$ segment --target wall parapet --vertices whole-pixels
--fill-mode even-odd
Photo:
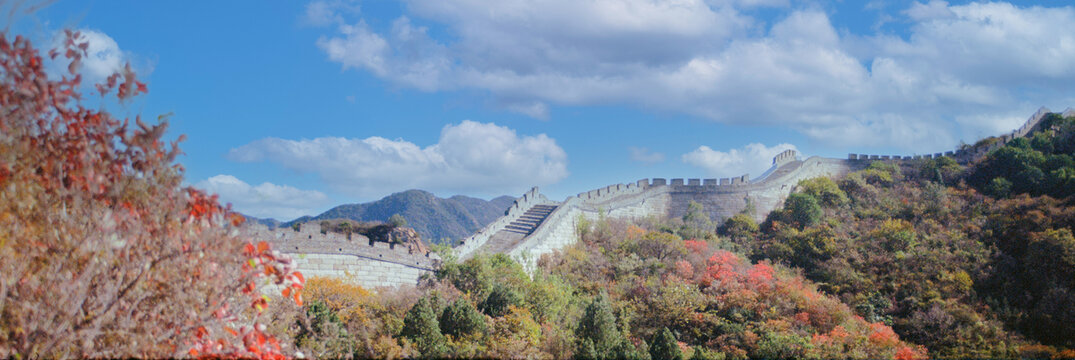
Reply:
[[[797,160],[797,154],[796,150],[789,149],[782,152],[776,155],[773,159],[772,165],[775,167],[778,167],[783,165]]]

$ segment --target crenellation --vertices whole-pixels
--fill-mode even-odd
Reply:
[[[718,180],[714,178],[709,178],[711,179],[704,179],[703,182],[704,186],[717,186],[718,184]]]
[[[653,181],[653,186],[665,186],[666,184],[666,179],[660,178],[654,178]]]

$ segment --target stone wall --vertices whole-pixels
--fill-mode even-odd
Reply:
[[[851,171],[860,169],[865,165],[843,160],[812,157],[804,161],[799,161],[794,151],[787,151],[774,158],[773,168],[766,172],[764,177],[751,181],[748,175],[723,179],[669,179],[659,178],[638,180],[634,183],[612,185],[568,197],[535,231],[508,253],[520,261],[529,272],[540,256],[549,253],[578,241],[577,226],[580,217],[593,221],[603,215],[608,218],[631,220],[649,217],[682,217],[691,201],[699,202],[715,221],[721,222],[751,206],[755,209],[751,215],[760,222],[772,209],[782,205],[783,200],[801,180],[822,176],[841,176]]]
[[[365,236],[358,234],[351,234],[350,238],[343,234],[329,232],[322,235],[320,225],[316,223],[304,223],[297,232],[288,227],[271,230],[261,224],[249,227],[255,238],[263,239],[273,245],[273,249],[289,255],[296,261],[297,267],[306,277],[321,276],[342,278],[354,281],[363,287],[372,288],[387,286],[394,287],[417,284],[421,275],[432,272],[439,264],[439,259],[435,254],[421,253],[401,244],[391,244],[383,242],[372,242]]]
[[[297,254],[291,254],[298,268],[307,278],[316,276],[341,278],[353,281],[365,288],[415,286],[422,275],[431,272],[432,268],[410,266],[352,255],[344,254],[301,253]]]

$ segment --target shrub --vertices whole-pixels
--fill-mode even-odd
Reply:
[[[480,335],[484,333],[486,329],[485,319],[474,307],[471,303],[464,298],[458,298],[443,310],[439,320],[440,327],[445,335],[449,335],[458,338],[468,336]]]
[[[820,201],[822,205],[829,207],[836,207],[845,204],[848,200],[847,196],[837,185],[834,181],[827,177],[819,177],[815,178],[803,180],[798,183],[798,190],[803,193],[813,196]]]
[[[521,306],[523,301],[518,292],[506,285],[498,283],[493,288],[489,295],[479,306],[482,312],[493,317],[499,317],[508,313],[510,306]]]
[[[407,226],[407,221],[399,214],[394,214],[388,219],[388,223],[395,227],[403,227]]]
[[[820,220],[823,214],[817,199],[810,195],[801,193],[794,193],[789,195],[785,202],[784,208],[791,220],[799,224],[800,226],[805,227],[816,225]]]
[[[304,317],[298,319],[297,324],[299,331],[295,338],[297,346],[307,354],[317,358],[341,358],[351,356],[354,348],[354,343],[346,330],[340,322],[335,312],[323,303],[317,300],[308,302]]]
[[[703,204],[691,200],[686,211],[682,218],[683,225],[677,233],[684,238],[697,238],[702,239],[712,236],[715,228],[708,213],[705,212]]]
[[[990,195],[997,198],[1006,198],[1010,195],[1013,184],[1009,181],[1003,177],[997,177],[992,179],[986,187],[985,192]]]
[[[919,169],[919,176],[924,179],[943,183],[953,183],[953,180],[957,179],[964,169],[960,166],[956,160],[950,157],[941,157],[923,161]]]

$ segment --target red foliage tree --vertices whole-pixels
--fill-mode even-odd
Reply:
[[[136,117],[134,127],[103,110],[87,109],[81,103],[79,67],[87,46],[76,32],[67,31],[64,47],[48,53],[54,60],[61,55],[70,61],[67,73],[55,81],[46,74],[43,57],[25,38],[18,36],[12,41],[0,33],[0,234],[0,357],[150,357],[203,356],[282,357],[281,345],[265,333],[257,318],[268,299],[260,289],[269,282],[284,288],[284,294],[299,302],[303,280],[289,259],[271,250],[265,242],[252,243],[239,227],[243,218],[199,190],[182,187],[182,167],[173,161],[180,152],[176,144],[162,141],[167,124],[148,125]],[[101,96],[113,96],[121,102],[148,91],[129,66],[95,87]]]

